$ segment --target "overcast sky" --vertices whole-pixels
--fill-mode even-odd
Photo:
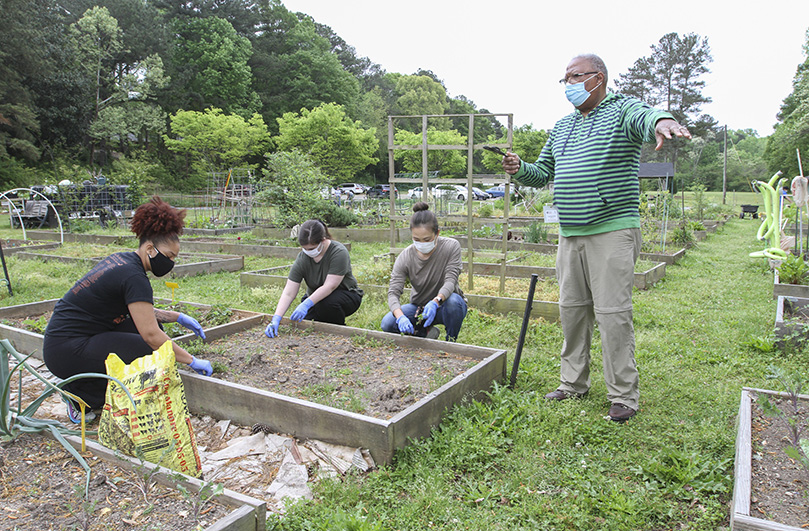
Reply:
[[[732,129],[753,128],[762,136],[771,134],[781,102],[791,92],[796,66],[804,60],[802,48],[809,25],[809,1],[691,0],[662,2],[636,1],[555,1],[409,0],[398,2],[386,0],[281,0],[290,11],[307,13],[320,23],[328,25],[352,47],[389,72],[412,74],[420,68],[433,71],[444,83],[451,97],[464,95],[479,107],[497,113],[513,113],[515,125],[531,124],[538,129],[548,129],[571,108],[558,81],[571,57],[581,53],[596,53],[605,60],[611,80],[628,70],[637,59],[651,54],[650,47],[668,32],[695,33],[708,38],[713,58],[703,93],[714,101],[701,109]]]

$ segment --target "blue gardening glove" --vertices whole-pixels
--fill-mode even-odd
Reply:
[[[309,297],[297,306],[297,307],[293,312],[289,318],[293,321],[300,321],[304,319],[311,308],[314,304]]]
[[[401,315],[396,321],[400,333],[405,334],[412,335],[414,332],[414,328],[412,323],[406,315]]]
[[[191,330],[198,336],[204,340],[206,337],[202,327],[199,322],[195,319],[183,313],[180,313],[177,319],[177,323],[186,328]]]
[[[424,306],[422,316],[423,314],[423,326],[428,327],[432,324],[436,316],[438,305],[433,299]]]
[[[192,356],[192,361],[189,365],[190,368],[199,374],[207,376],[211,376],[213,372],[212,366],[209,361],[197,359],[197,358]]]
[[[265,330],[265,334],[268,337],[273,338],[278,336],[278,330],[280,322],[282,317],[278,315],[273,315],[272,319],[270,324],[268,324]]]

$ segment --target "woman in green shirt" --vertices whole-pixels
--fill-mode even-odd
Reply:
[[[278,302],[271,323],[265,328],[265,334],[271,338],[277,337],[280,322],[299,292],[301,281],[306,281],[307,291],[303,299],[290,316],[292,322],[306,319],[341,325],[345,325],[345,318],[357,311],[361,303],[363,293],[352,273],[349,253],[345,246],[332,239],[324,223],[318,220],[308,220],[301,225],[298,234],[298,242],[302,249],[292,266],[283,292]]]

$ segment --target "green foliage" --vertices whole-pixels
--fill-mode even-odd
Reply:
[[[548,236],[549,232],[547,227],[543,222],[536,220],[527,226],[524,233],[524,241],[531,243],[546,243],[548,240]]]
[[[489,203],[483,203],[479,208],[477,214],[481,217],[491,217],[493,214],[493,206]]]
[[[688,221],[685,226],[686,226],[688,230],[693,231],[702,231],[706,230],[705,225],[700,221],[695,221],[691,220],[693,221]]]
[[[45,314],[35,319],[31,319],[31,318],[23,320],[23,325],[29,329],[35,332],[40,334],[44,334],[46,328],[48,323],[48,319]]]
[[[522,160],[529,162],[533,162],[537,160],[549,136],[547,131],[543,130],[534,130],[532,124],[527,124],[513,129],[513,143],[511,151],[519,155]],[[498,173],[502,173],[502,167],[501,163],[503,157],[488,151],[483,152],[483,165],[488,169]],[[495,138],[494,136],[488,138],[488,143],[506,143],[506,137]]]
[[[682,247],[688,247],[692,246],[696,243],[696,239],[692,230],[686,226],[678,226],[671,234],[671,242]]]
[[[188,504],[190,505],[193,518],[195,524],[199,524],[199,520],[205,507],[216,497],[220,495],[224,492],[224,485],[211,481],[202,483],[199,489],[194,492],[190,490],[181,482],[176,483],[175,487],[180,491]],[[181,481],[185,478],[179,475],[175,475],[176,481]]]
[[[168,149],[189,156],[206,170],[221,170],[238,166],[249,167],[248,158],[264,153],[271,140],[262,117],[256,113],[248,120],[233,114],[223,114],[222,109],[210,108],[204,112],[190,111],[179,111],[171,116],[171,135],[162,135]]]
[[[467,165],[467,157],[458,150],[429,150],[427,156],[429,171],[438,171],[443,175],[464,173]],[[438,145],[465,145],[468,138],[453,130],[443,130],[429,129],[427,133],[428,143]],[[394,159],[402,165],[402,169],[406,172],[422,172],[422,154],[420,150],[395,150]],[[395,132],[395,142],[399,145],[409,145],[418,146],[422,144],[421,133],[416,133],[401,129]]]
[[[706,205],[706,199],[705,195],[706,187],[703,183],[694,183],[688,188],[693,194],[694,198],[693,203],[696,219],[700,221],[704,220]],[[703,229],[698,230],[704,230],[704,226]]]
[[[312,110],[301,109],[300,113],[286,113],[278,119],[279,133],[274,139],[277,148],[282,151],[298,150],[307,154],[322,172],[337,182],[351,180],[360,171],[379,160],[373,156],[379,145],[373,128],[365,129],[360,122],[355,122],[348,118],[343,107],[333,103],[320,105]]]
[[[322,220],[328,227],[345,227],[354,224],[360,219],[353,211],[341,207],[332,202],[322,202],[322,209],[316,217]]]
[[[787,258],[781,262],[777,269],[779,273],[779,282],[785,284],[791,284],[802,285],[807,284],[807,279],[809,276],[809,266],[801,256],[794,255],[791,253],[787,253]]]
[[[252,46],[249,38],[238,34],[229,21],[215,16],[202,17],[178,17],[172,20],[176,37],[174,57],[174,67],[179,71],[177,75],[185,81],[180,108],[199,111],[212,107],[223,109],[228,114],[234,114],[247,118],[256,113],[260,107],[259,97],[252,89],[252,74],[248,61],[252,54]]]
[[[255,195],[257,200],[273,206],[275,210],[274,223],[279,226],[290,227],[310,219],[316,218],[327,209],[326,203],[331,202],[320,194],[322,190],[330,190],[328,179],[307,155],[296,150],[291,152],[278,152],[267,155],[267,167],[263,170],[264,178],[260,183],[262,190]]]

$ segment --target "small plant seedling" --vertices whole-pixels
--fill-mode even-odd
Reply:
[[[93,521],[93,514],[98,501],[91,501],[89,495],[84,484],[77,485],[73,485],[72,489],[76,499],[78,500],[78,508],[68,502],[66,505],[67,510],[75,517],[78,523],[74,529],[78,529],[82,531],[87,531],[92,527]]]
[[[154,465],[146,460],[143,450],[137,446],[135,450],[135,456],[140,463],[133,465],[134,480],[128,482],[138,488],[144,496],[144,501],[148,504],[150,504],[148,497],[149,492],[155,483],[152,479],[155,474],[159,471],[160,465],[174,450],[175,444],[173,440],[172,442],[161,454],[158,462]]]
[[[224,485],[213,482],[204,482],[197,492],[192,492],[181,483],[177,482],[176,487],[182,494],[185,499],[190,505],[195,524],[199,525],[199,519],[205,507],[217,496],[221,495],[224,491]],[[176,475],[174,477],[175,481],[182,479],[182,476]]]
[[[48,323],[48,320],[45,315],[43,315],[35,319],[26,319],[23,321],[23,325],[31,330],[41,334],[44,334],[46,328]]]
[[[778,268],[779,276],[779,283],[788,284],[802,285],[806,284],[809,277],[809,267],[802,257],[788,253],[787,257]]]

